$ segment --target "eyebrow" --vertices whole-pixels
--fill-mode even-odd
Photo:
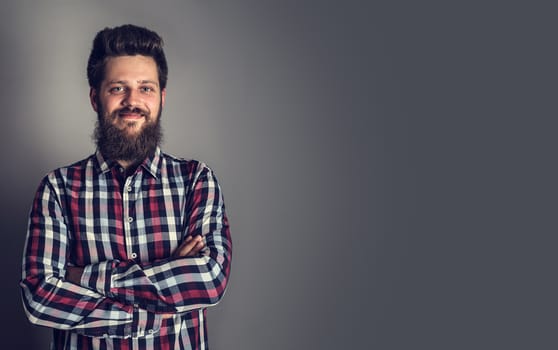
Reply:
[[[153,84],[158,86],[159,85],[157,81],[149,80],[138,80],[137,83],[142,84]],[[127,84],[128,82],[129,81],[121,80],[114,80],[107,82],[110,84]]]

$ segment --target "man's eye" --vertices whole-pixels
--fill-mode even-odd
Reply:
[[[149,93],[154,91],[155,90],[151,87],[142,87],[141,90],[142,92]]]
[[[116,94],[124,92],[124,87],[120,86],[115,86],[117,87],[113,87],[108,91],[111,92],[109,93]]]

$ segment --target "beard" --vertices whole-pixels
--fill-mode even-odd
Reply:
[[[97,147],[105,159],[116,160],[120,160],[135,163],[140,163],[148,157],[152,156],[162,140],[162,131],[160,122],[162,109],[160,108],[155,123],[148,120],[152,117],[148,115],[145,116],[146,120],[141,129],[135,134],[131,135],[124,129],[122,130],[113,125],[110,121],[119,118],[118,113],[121,111],[116,111],[108,118],[104,116],[104,113],[100,108],[98,112],[98,118],[95,129],[94,136]]]

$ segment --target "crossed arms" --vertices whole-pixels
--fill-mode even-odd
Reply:
[[[72,242],[62,203],[63,192],[60,186],[62,175],[55,172],[46,177],[39,188],[30,215],[28,237],[26,243],[21,285],[25,311],[30,321],[36,324],[59,329],[73,329],[82,334],[93,336],[106,334],[118,336],[123,324],[131,322],[133,310],[139,308],[153,314],[176,314],[207,307],[216,304],[224,294],[230,270],[231,248],[230,235],[219,186],[208,168],[203,168],[196,178],[189,206],[189,224],[181,242],[168,258],[145,263],[128,260],[109,259],[84,266],[72,266],[69,259]]]

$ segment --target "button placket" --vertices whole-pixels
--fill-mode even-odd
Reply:
[[[137,253],[133,251],[134,248],[131,224],[134,222],[134,218],[131,212],[132,208],[131,207],[133,200],[133,196],[131,183],[132,177],[127,177],[125,181],[123,194],[122,192],[123,205],[124,223],[125,233],[126,251],[131,259],[137,259]]]

